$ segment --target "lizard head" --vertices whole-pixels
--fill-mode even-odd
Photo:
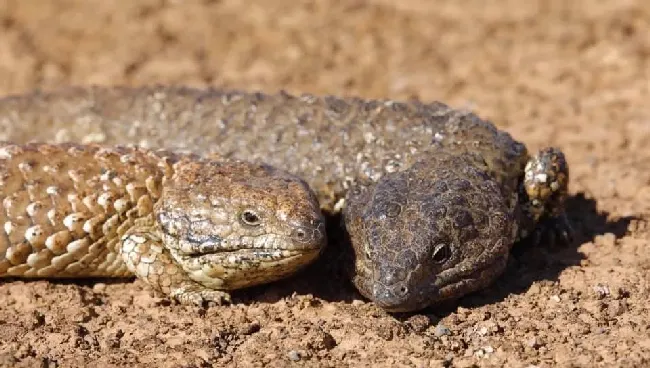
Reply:
[[[155,215],[163,240],[175,259],[194,280],[208,287],[227,290],[262,284],[286,277],[315,260],[325,246],[326,240],[324,221],[316,196],[304,181],[297,177],[267,165],[236,161],[204,161],[181,165],[172,178],[163,185],[162,196],[156,207]]]
[[[502,271],[506,264],[513,231],[505,201],[497,184],[481,171],[458,162],[453,165],[443,164],[433,160],[425,160],[404,171],[385,175],[376,183],[356,186],[348,192],[344,213],[345,222],[355,254],[355,262],[352,280],[360,293],[389,312],[408,312],[418,310],[443,300],[456,298],[487,285]]]

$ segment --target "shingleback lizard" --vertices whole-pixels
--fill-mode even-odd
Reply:
[[[235,160],[209,160],[193,155],[130,147],[102,147],[95,145],[29,143],[22,145],[0,142],[0,218],[4,231],[0,231],[0,276],[33,278],[126,277],[135,274],[156,290],[185,304],[221,303],[230,299],[227,291],[277,280],[291,274],[316,259],[325,244],[324,220],[315,195],[301,179],[270,166]]]
[[[425,103],[309,95],[293,96],[283,92],[268,94],[212,89],[153,86],[136,88],[120,87],[80,87],[8,97],[0,101],[0,127],[4,139],[20,142],[39,140],[127,144],[219,155],[267,163],[302,177],[317,194],[322,209],[329,214],[341,213],[354,250],[352,281],[361,293],[388,311],[414,311],[446,299],[457,298],[492,283],[504,270],[511,246],[520,238],[545,234],[562,242],[571,241],[571,230],[563,211],[569,177],[565,156],[557,148],[546,148],[530,156],[524,145],[472,113],[453,109],[439,102]]]

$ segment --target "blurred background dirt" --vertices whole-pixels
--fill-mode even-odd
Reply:
[[[508,131],[534,149],[550,144],[560,146],[568,155],[572,177],[569,213],[579,235],[575,245],[565,249],[516,250],[506,273],[493,287],[462,299],[459,303],[410,315],[388,315],[356,294],[349,284],[325,264],[317,264],[293,279],[239,293],[236,305],[203,310],[175,305],[151,295],[141,282],[95,283],[12,282],[0,284],[0,366],[144,366],[171,367],[249,366],[461,367],[484,366],[538,367],[650,366],[650,233],[646,224],[650,209],[650,2],[626,0],[577,1],[455,0],[244,1],[228,0],[198,1],[0,0],[0,93],[7,94],[71,84],[179,84],[312,93],[445,101],[453,106],[470,108]]]

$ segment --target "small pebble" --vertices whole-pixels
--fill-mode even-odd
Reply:
[[[239,332],[240,333],[244,335],[250,335],[259,331],[261,327],[260,328],[260,323],[256,321],[254,321],[248,324],[244,325],[243,325]]]
[[[528,340],[527,339],[526,345],[534,349],[537,349],[543,345],[537,337],[533,337]]]
[[[437,324],[434,330],[434,332],[435,336],[440,337],[446,335],[450,335],[451,333],[451,332],[447,327],[442,324]]]
[[[622,288],[618,288],[618,289],[615,296],[617,300],[618,299],[622,299],[629,298],[630,296],[630,292]]]
[[[34,328],[42,326],[45,324],[45,315],[38,311],[34,311],[32,312],[34,319],[32,325]]]
[[[416,332],[420,333],[426,330],[431,324],[431,320],[427,316],[423,315],[414,315],[408,319],[408,323],[411,328]]]
[[[298,351],[292,350],[287,354],[287,355],[290,360],[296,362],[296,361],[300,361],[301,357],[300,353]]]
[[[486,356],[491,354],[494,352],[494,348],[490,346],[486,346],[479,349],[474,352],[474,356],[481,358],[486,357]]]
[[[610,295],[611,293],[609,288],[607,285],[599,284],[595,286],[594,285],[593,289],[596,294],[598,299],[602,299]]]

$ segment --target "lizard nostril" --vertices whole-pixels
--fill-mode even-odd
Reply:
[[[291,236],[296,241],[304,243],[308,242],[312,240],[312,236],[310,234],[306,229],[301,227],[298,227],[293,229]]]
[[[402,295],[402,296],[407,294],[408,292],[408,288],[405,286],[400,286],[398,289],[399,294]]]

